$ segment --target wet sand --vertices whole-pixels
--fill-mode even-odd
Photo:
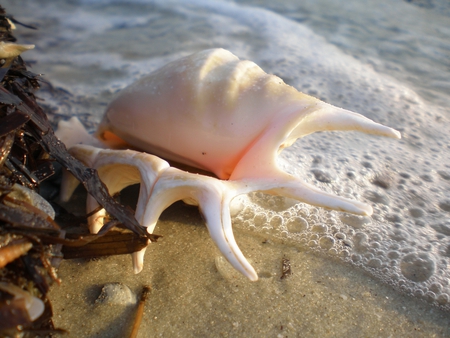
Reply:
[[[70,332],[69,337],[125,337],[129,335],[137,307],[136,301],[144,285],[150,285],[152,290],[148,299],[138,337],[361,337],[445,337],[450,335],[449,314],[418,300],[402,294],[354,267],[293,245],[237,229],[235,235],[238,243],[261,277],[258,282],[250,282],[229,266],[211,240],[203,221],[196,208],[178,202],[163,214],[154,232],[165,237],[149,246],[146,254],[144,271],[137,275],[132,274],[131,256],[126,255],[88,260],[66,260],[60,265],[59,274],[63,281],[61,286],[54,285],[49,296],[53,305],[55,325]],[[121,283],[131,289],[134,299],[123,300],[128,294],[120,293],[100,296],[103,287],[112,283]],[[282,258],[290,260],[292,274],[281,280]]]

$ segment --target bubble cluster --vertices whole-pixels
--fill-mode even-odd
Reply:
[[[234,225],[262,233],[269,237],[289,239],[301,247],[335,257],[365,270],[402,291],[442,307],[450,309],[450,273],[447,268],[450,261],[450,222],[448,218],[450,207],[450,165],[441,170],[436,170],[432,162],[418,159],[413,152],[405,151],[401,145],[381,139],[365,140],[370,146],[361,149],[357,147],[359,134],[339,138],[337,134],[320,134],[303,139],[301,147],[297,143],[280,155],[279,164],[284,170],[325,191],[351,199],[363,201],[370,204],[375,211],[371,217],[326,210],[282,197],[253,193],[241,199],[242,208],[233,219]],[[402,148],[402,157],[395,158],[389,155],[395,152]]]

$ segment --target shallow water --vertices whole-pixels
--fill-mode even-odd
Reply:
[[[360,329],[367,323],[366,335],[374,335],[378,326],[394,334],[398,323],[389,322],[387,318],[405,315],[405,321],[414,322],[425,311],[429,314],[421,330],[436,327],[437,334],[449,334],[437,307],[450,308],[450,163],[447,155],[449,150],[450,8],[446,1],[286,1],[281,4],[266,1],[67,1],[56,4],[50,1],[6,1],[3,6],[20,21],[40,26],[38,32],[19,27],[16,36],[24,43],[36,43],[36,50],[24,54],[26,60],[36,60],[33,71],[42,73],[55,87],[41,92],[55,119],[78,115],[92,131],[115,93],[143,75],[183,55],[207,48],[224,47],[243,59],[252,60],[287,83],[322,100],[355,111],[401,131],[402,141],[367,136],[355,133],[320,133],[298,141],[280,156],[280,163],[288,171],[329,192],[368,202],[375,208],[372,218],[358,218],[256,194],[239,201],[241,209],[235,212],[234,226],[240,237],[236,238],[245,255],[252,258],[260,276],[265,274],[266,280],[253,284],[233,276],[244,292],[260,297],[266,291],[268,297],[286,293],[287,299],[272,300],[273,304],[287,304],[286,310],[267,310],[271,299],[260,299],[250,305],[229,290],[234,290],[225,277],[206,277],[198,285],[207,288],[232,288],[207,295],[213,300],[200,305],[195,298],[203,293],[189,285],[192,275],[217,273],[213,258],[217,256],[200,219],[185,220],[181,226],[173,219],[179,210],[176,206],[168,216],[171,232],[165,236],[191,236],[191,231],[200,231],[205,240],[196,245],[203,249],[184,262],[165,241],[145,256],[150,265],[138,276],[129,276],[128,258],[123,258],[124,281],[136,292],[139,283],[151,283],[165,291],[160,301],[170,305],[170,311],[162,308],[160,317],[173,326],[175,315],[190,321],[195,313],[200,324],[188,332],[206,334],[208,321],[224,321],[231,325],[229,332],[225,324],[213,332],[247,336],[258,320],[251,308],[270,312],[260,318],[261,324],[270,322],[270,316],[299,316],[310,319],[303,321],[284,318],[280,322],[293,323],[289,333],[298,335],[306,326],[310,335],[345,334],[354,317]],[[314,303],[303,304],[298,290],[310,282],[301,272],[313,266],[322,276],[336,266],[328,288],[350,290],[356,287],[355,309],[363,310],[366,300],[362,295],[375,287],[384,299],[374,298],[367,311],[377,312],[388,324],[381,325],[367,314],[358,319],[358,312],[331,319],[322,327],[312,317],[322,317],[316,311],[327,301],[326,291],[309,285],[317,296]],[[75,273],[79,263],[83,270],[101,269],[112,261],[122,265],[122,257],[97,262],[67,262],[60,267],[63,277]],[[277,275],[282,254],[288,253],[292,261],[304,259],[309,265],[297,262],[296,274],[281,284]],[[181,299],[170,299],[170,293],[181,295],[181,288],[188,288],[189,300],[181,303],[193,305],[184,312],[174,305]],[[87,287],[120,280],[117,273],[98,279],[87,276],[83,283]],[[226,308],[230,318],[247,318],[248,322],[234,326],[221,317]],[[167,285],[158,280],[165,265],[174,274]],[[92,297],[78,297],[74,304],[92,310]],[[196,308],[220,308],[209,317],[196,312],[187,313]],[[55,291],[55,299],[70,291],[70,283],[78,283],[67,277],[63,291]],[[178,323],[180,331],[170,331],[163,323],[159,334],[182,332],[185,327]],[[272,241],[270,250],[266,250],[259,239]],[[177,237],[175,246],[185,245],[185,237]],[[166,255],[175,261],[153,263]],[[349,311],[343,304],[336,304],[336,311]],[[422,300],[435,307],[424,310]],[[412,331],[406,329],[401,334],[408,337]],[[386,305],[385,297],[392,299],[392,305]],[[414,315],[399,313],[405,308]],[[257,264],[272,264],[270,269]],[[274,334],[273,327],[266,334]]]

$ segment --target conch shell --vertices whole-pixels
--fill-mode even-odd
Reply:
[[[282,149],[291,145],[297,139],[317,131],[346,130],[356,130],[372,134],[400,138],[400,133],[353,112],[333,106],[300,92],[283,82],[279,77],[265,73],[261,68],[251,61],[243,61],[225,49],[212,49],[197,53],[170,63],[126,88],[109,106],[99,127],[96,136],[106,141],[113,139],[111,133],[135,148],[171,160],[209,171],[225,180],[259,179],[278,180],[281,187],[290,182],[284,194],[297,199],[299,187],[303,198],[305,184],[280,170],[276,162],[276,156]],[[369,215],[373,212],[369,206],[345,200],[345,206],[319,202],[322,197],[327,195],[313,188],[314,194],[304,202],[358,214]]]
[[[289,86],[276,76],[267,74],[253,62],[242,61],[230,52],[223,49],[210,49],[185,57],[170,63],[126,88],[108,107],[96,134],[98,138],[113,148],[132,148],[163,157],[163,158],[214,173],[219,179],[186,173],[164,164],[164,170],[155,174],[150,188],[144,194],[142,185],[138,205],[140,222],[152,232],[161,211],[176,200],[183,199],[199,206],[206,219],[211,235],[218,246],[234,267],[253,280],[257,280],[257,274],[245,259],[234,241],[229,212],[229,204],[234,196],[252,191],[259,191],[288,197],[317,206],[363,215],[372,215],[372,209],[369,205],[340,197],[324,192],[282,171],[277,165],[276,158],[280,151],[302,137],[318,131],[345,130],[356,130],[371,134],[400,138],[399,132],[351,111],[336,107],[304,94]],[[145,166],[135,153],[98,151],[78,146],[73,148],[72,153],[92,164],[96,164],[99,171],[110,172],[112,164],[131,165],[139,170],[138,180],[145,180],[145,170],[151,171],[152,165]],[[107,180],[115,192],[129,183],[114,183],[109,174]],[[95,209],[95,202],[88,202],[88,211]],[[119,180],[119,171],[115,171],[114,179]]]

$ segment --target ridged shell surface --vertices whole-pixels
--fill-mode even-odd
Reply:
[[[222,179],[228,179],[236,165],[253,144],[275,120],[279,120],[287,110],[295,109],[299,111],[312,105],[318,100],[299,92],[276,76],[267,74],[253,62],[242,61],[230,52],[223,49],[212,49],[203,51],[175,61],[143,78],[121,92],[120,96],[108,107],[98,132],[100,137],[105,130],[109,130],[136,148],[173,160],[213,172]]]

